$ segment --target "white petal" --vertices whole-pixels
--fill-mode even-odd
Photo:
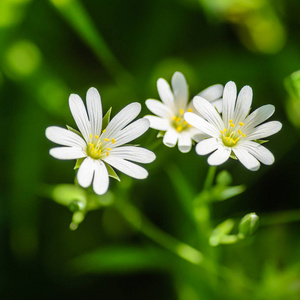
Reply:
[[[121,147],[115,148],[111,150],[109,156],[112,157],[116,157],[121,158],[135,162],[142,163],[149,163],[153,162],[156,158],[155,154],[151,151],[147,149],[139,147],[133,146],[125,146]]]
[[[100,135],[102,126],[102,113],[101,98],[99,92],[94,88],[90,88],[87,92],[86,98],[87,104],[87,108],[90,122],[91,126],[91,133],[94,135]]]
[[[134,122],[129,125],[122,130],[118,132],[115,136],[110,137],[115,139],[115,143],[113,144],[108,143],[107,146],[116,147],[127,143],[137,138],[147,131],[150,125],[150,121],[149,120],[145,118],[141,118]]]
[[[205,120],[201,117],[195,114],[195,113],[188,112],[184,114],[184,116],[185,120],[191,125],[193,126],[202,132],[210,136],[214,137],[218,137],[220,134],[220,132],[217,127],[215,127],[211,124]]]
[[[58,147],[50,149],[49,154],[53,157],[57,159],[66,160],[70,160],[82,158],[87,156],[86,152],[81,148],[75,147]]]
[[[260,168],[260,164],[258,160],[253,156],[245,149],[241,147],[234,147],[233,150],[236,156],[241,163],[248,169],[252,171],[256,171]]]
[[[193,102],[194,106],[201,116],[203,116],[208,122],[219,130],[224,130],[225,127],[223,122],[220,116],[212,104],[206,100],[198,96],[194,97]]]
[[[110,157],[105,157],[103,160],[109,164],[116,169],[129,176],[138,179],[145,179],[148,175],[148,174],[147,170],[140,166],[133,163],[117,157],[109,156]]]
[[[170,147],[174,147],[176,145],[178,138],[178,132],[173,129],[168,129],[170,130],[167,130],[163,138],[163,142],[166,146]]]
[[[95,167],[95,162],[91,157],[87,157],[81,164],[78,171],[77,176],[77,178],[79,185],[85,188],[86,188],[91,185],[94,173]]]
[[[94,161],[94,165],[95,169],[93,181],[93,189],[96,194],[101,195],[105,194],[108,189],[109,183],[109,177],[107,169],[105,165],[101,160],[96,160],[98,161]]]
[[[86,109],[83,102],[79,96],[75,94],[71,94],[69,98],[69,105],[71,112],[76,124],[86,141],[90,140],[89,139],[89,135],[91,134],[91,129],[90,122],[89,122],[87,114]]]
[[[249,128],[250,130],[256,126],[260,124],[272,116],[275,110],[275,107],[272,105],[265,105],[260,107],[253,112],[246,118],[245,123],[244,131],[245,131]]]
[[[174,96],[168,83],[165,79],[160,78],[157,82],[157,86],[158,92],[162,101],[163,101],[165,105],[169,107],[173,112],[174,108]]]
[[[172,86],[174,94],[175,100],[175,104],[178,110],[181,109],[185,110],[187,104],[188,98],[188,89],[187,85],[186,80],[183,74],[179,72],[175,72],[173,76],[172,77]]]
[[[80,147],[82,148],[86,146],[86,142],[77,134],[69,130],[59,127],[55,126],[51,126],[46,129],[46,130],[45,134],[48,139],[53,142],[61,145],[68,146]]]
[[[234,108],[236,99],[237,91],[236,86],[234,82],[230,81],[225,85],[223,95],[223,107],[222,112],[223,120],[225,125],[228,126],[229,120],[233,118]]]
[[[239,93],[238,98],[236,104],[235,111],[235,115],[233,119],[233,122],[243,122],[249,112],[251,107],[253,94],[252,89],[250,86],[244,86]]]
[[[102,134],[102,138],[113,137],[116,133],[122,129],[137,117],[141,110],[141,106],[139,103],[135,102],[128,105],[121,110],[110,122],[106,128],[106,130],[104,134]]]
[[[246,136],[247,139],[250,140],[255,140],[267,137],[272,135],[276,133],[281,130],[282,126],[282,124],[278,121],[272,121],[265,123],[255,128],[254,128],[252,133]]]
[[[195,149],[197,154],[200,155],[205,155],[210,153],[217,149],[220,145],[219,141],[215,138],[207,138],[209,139],[204,139],[204,140],[199,142],[196,146]]]
[[[207,88],[198,94],[198,96],[200,96],[205,99],[211,102],[217,99],[222,97],[223,91],[223,85],[219,84],[215,84],[217,85],[213,85]]]
[[[227,147],[222,146],[219,148],[209,156],[208,160],[208,164],[215,166],[220,165],[227,161],[230,156],[231,152],[231,149]]]
[[[167,118],[172,118],[173,114],[169,107],[168,107],[160,101],[152,99],[149,99],[145,101],[147,107],[151,112],[160,117]]]
[[[190,135],[187,133],[181,133],[178,138],[178,146],[179,150],[183,153],[186,153],[190,151],[192,146],[192,141]]]
[[[165,131],[169,129],[170,128],[170,124],[169,120],[162,118],[150,115],[148,115],[144,117],[147,118],[150,122],[150,127],[154,129],[159,130]]]
[[[270,165],[274,163],[275,159],[273,155],[268,149],[261,145],[255,142],[249,141],[245,141],[242,145],[241,147],[245,148],[248,152],[264,164],[266,165]]]

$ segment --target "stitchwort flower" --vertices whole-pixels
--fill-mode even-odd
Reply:
[[[273,105],[265,105],[257,109],[249,115],[252,99],[252,89],[248,86],[243,86],[236,100],[237,90],[234,82],[228,82],[224,88],[223,99],[222,117],[208,101],[200,97],[195,97],[193,101],[195,108],[201,113],[202,117],[193,113],[187,112],[184,117],[188,123],[202,131],[210,137],[199,142],[196,146],[196,152],[200,155],[205,155],[213,152],[208,159],[209,165],[219,165],[225,162],[231,156],[238,159],[247,169],[254,171],[258,170],[260,166],[260,162],[267,165],[271,165],[274,161],[274,157],[272,153],[262,145],[260,139],[270,136],[278,132],[282,128],[282,124],[277,121],[263,122],[273,115],[275,108]]]
[[[146,105],[150,111],[157,116],[149,115],[145,116],[150,122],[150,127],[157,130],[164,132],[163,143],[169,147],[174,147],[178,141],[178,149],[184,153],[189,152],[192,146],[192,140],[200,142],[204,136],[199,130],[187,123],[184,117],[184,112],[197,112],[193,107],[192,102],[188,103],[188,87],[184,75],[176,71],[172,77],[172,91],[166,80],[161,78],[157,82],[157,88],[162,102],[152,99],[146,100]],[[222,107],[222,98],[223,86],[218,84],[210,87],[199,93],[199,95],[209,101],[220,111]]]
[[[114,168],[134,178],[143,179],[147,177],[148,173],[145,169],[132,162],[143,163],[149,163],[155,160],[155,156],[153,152],[143,148],[135,146],[123,145],[137,138],[147,131],[150,125],[149,119],[141,118],[130,124],[129,123],[135,119],[140,112],[142,106],[138,103],[132,103],[123,108],[108,124],[109,116],[102,117],[102,108],[100,95],[95,88],[90,88],[87,92],[86,98],[87,106],[87,112],[83,102],[79,96],[75,94],[71,94],[69,98],[69,106],[74,119],[80,132],[68,127],[69,130],[54,126],[46,128],[46,137],[53,142],[64,146],[50,149],[50,155],[57,159],[68,160],[76,159],[81,163],[77,175],[78,184],[85,188],[89,186],[93,183],[93,189],[96,194],[102,195],[107,191],[109,184],[109,176],[119,179],[113,169]]]

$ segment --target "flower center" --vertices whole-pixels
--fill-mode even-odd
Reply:
[[[240,122],[237,125],[233,123],[233,119],[229,120],[229,124],[228,128],[224,128],[224,130],[221,130],[221,138],[223,142],[224,145],[228,147],[234,147],[238,142],[241,138],[245,138],[246,137],[245,133],[242,132],[242,128],[244,125],[244,123]]]
[[[90,134],[89,139],[90,137],[90,141],[87,145],[87,154],[94,159],[101,159],[104,155],[109,156],[109,152],[111,149],[110,147],[106,147],[110,145],[110,143],[113,144],[116,142],[115,139],[111,138],[113,139],[104,138],[103,141],[100,139],[98,135],[96,135]],[[105,130],[105,128],[103,131],[104,134]]]
[[[178,114],[172,117],[172,124],[178,132],[180,132],[187,129],[187,128],[192,127],[191,125],[186,122],[183,116],[185,112],[184,109],[181,108]],[[190,112],[193,110],[189,108],[187,111]]]

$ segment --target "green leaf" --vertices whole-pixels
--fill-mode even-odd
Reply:
[[[104,130],[106,128],[110,121],[111,112],[112,110],[112,106],[107,112],[103,118],[102,123],[102,129]]]
[[[81,133],[77,130],[68,125],[66,125],[67,129],[77,134],[82,137],[83,137]]]
[[[119,181],[121,181],[119,177],[112,167],[108,164],[104,162],[108,171],[109,176]]]
[[[209,240],[209,244],[212,246],[216,246],[222,243],[222,238],[224,238],[224,236],[228,236],[228,235],[231,231],[233,228],[235,223],[234,220],[230,219],[227,219],[216,227],[212,232]]]
[[[78,169],[85,158],[79,158],[81,159],[77,159],[76,162],[74,169],[74,170]]]
[[[246,189],[247,188],[243,185],[238,185],[240,186],[233,186],[227,187],[217,186],[213,188],[214,198],[219,201],[223,201],[231,198],[239,194],[243,193]]]

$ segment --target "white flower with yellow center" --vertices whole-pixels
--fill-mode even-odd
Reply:
[[[281,123],[277,121],[264,122],[273,115],[275,108],[273,105],[265,105],[257,109],[249,115],[252,99],[252,89],[248,86],[243,86],[236,100],[237,92],[236,86],[234,82],[228,82],[224,88],[222,118],[210,103],[201,97],[195,97],[193,101],[195,108],[200,112],[203,117],[187,112],[184,116],[188,123],[202,131],[210,137],[199,142],[196,146],[196,152],[200,155],[205,155],[213,152],[208,159],[209,165],[219,165],[225,162],[232,155],[236,157],[247,169],[254,171],[258,170],[260,166],[260,162],[267,165],[271,165],[274,161],[274,156],[270,151],[259,143],[259,140],[277,133],[282,127]]]
[[[100,95],[95,88],[90,88],[87,93],[86,97],[87,105],[87,112],[83,102],[79,96],[75,94],[71,94],[69,98],[69,104],[72,115],[80,132],[75,131],[53,126],[46,128],[46,137],[53,142],[64,146],[50,149],[50,154],[55,158],[65,160],[82,159],[77,175],[78,184],[85,188],[89,186],[93,183],[93,189],[96,194],[102,195],[107,191],[109,184],[109,176],[117,177],[111,166],[131,177],[139,179],[143,179],[148,176],[148,172],[140,166],[131,162],[145,163],[149,163],[155,160],[155,156],[153,152],[143,148],[135,146],[122,146],[125,144],[139,137],[149,128],[150,123],[146,118],[139,119],[129,125],[129,123],[135,119],[140,112],[142,106],[138,103],[134,103],[130,104],[120,111],[108,124],[106,128],[102,128],[102,108]]]
[[[150,111],[157,116],[149,115],[145,116],[150,122],[150,127],[164,132],[163,143],[169,147],[174,147],[178,141],[178,149],[184,153],[189,152],[192,146],[192,140],[199,141],[203,138],[203,134],[197,129],[188,124],[184,117],[184,113],[188,111],[189,112],[195,111],[193,107],[192,102],[188,103],[188,87],[184,75],[176,71],[172,77],[172,91],[167,81],[161,78],[157,80],[157,88],[162,102],[154,99],[150,99],[146,100],[146,105]],[[199,95],[209,101],[220,111],[221,109],[223,86],[218,84],[210,87],[201,92]]]

